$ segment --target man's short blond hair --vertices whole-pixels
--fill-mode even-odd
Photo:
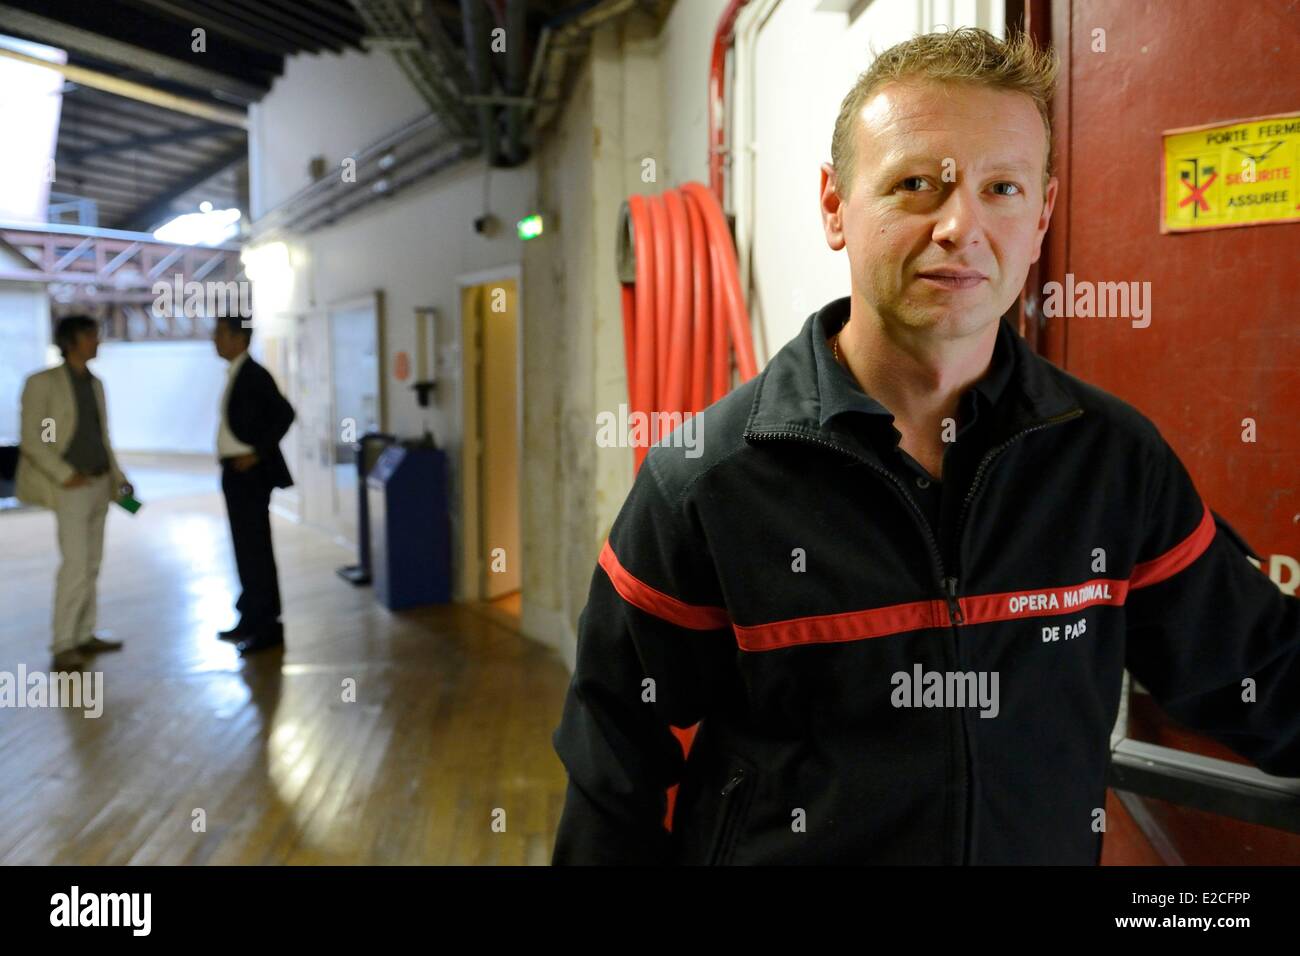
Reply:
[[[1014,33],[1005,41],[982,29],[963,27],[952,31],[923,34],[898,44],[881,53],[859,77],[843,101],[834,128],[831,149],[838,193],[846,199],[854,178],[856,119],[871,95],[888,82],[903,80],[918,80],[969,84],[1028,95],[1034,102],[1043,121],[1047,137],[1044,185],[1051,174],[1052,130],[1049,105],[1055,90],[1058,62],[1053,50],[1038,48],[1024,33]]]

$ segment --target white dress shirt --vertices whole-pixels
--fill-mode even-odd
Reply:
[[[230,429],[228,421],[228,406],[232,385],[242,365],[249,358],[246,350],[228,364],[226,385],[221,401],[217,439],[217,453],[219,458],[227,458],[250,454],[255,451],[252,447],[238,440]]]

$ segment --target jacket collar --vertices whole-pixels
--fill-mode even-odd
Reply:
[[[251,359],[250,350],[246,349],[233,359],[229,361],[227,371],[228,380],[233,381],[247,364]]]
[[[849,301],[847,297],[830,302],[820,313],[823,336],[813,335],[812,343],[819,399],[819,424],[824,427],[832,418],[844,413],[865,413],[881,424],[893,421],[894,416],[876,399],[866,394],[848,371],[836,360],[827,338],[841,329],[849,318]],[[963,402],[973,401],[981,412],[992,409],[1006,389],[1014,372],[1017,358],[1011,335],[998,335],[988,372],[962,396]]]
[[[879,457],[839,422],[844,411],[888,411],[858,389],[856,399],[848,399],[831,376],[843,372],[832,357],[826,339],[843,325],[849,314],[849,296],[828,303],[808,318],[799,334],[778,352],[759,375],[744,437],[801,437],[849,447],[842,449],[858,456]],[[1080,410],[1076,401],[1057,381],[1051,364],[1036,354],[1005,320],[1000,324],[992,372],[975,385],[989,405],[994,422],[989,441],[997,443],[1023,430]]]
[[[80,377],[82,377],[92,382],[96,381],[96,377],[89,367],[85,367],[83,372],[78,373],[65,359],[60,366],[64,371],[67,377],[70,381]]]

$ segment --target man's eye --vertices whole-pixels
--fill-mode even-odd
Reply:
[[[898,183],[898,188],[902,188],[905,191],[915,192],[922,191],[929,188],[929,183],[924,177],[918,176],[911,176],[904,179]]]
[[[993,184],[993,189],[996,191],[1005,186],[1011,192],[1001,192],[1000,194],[1009,196],[1018,195],[1021,193],[1021,189],[1017,184],[1009,182],[1001,182]]]

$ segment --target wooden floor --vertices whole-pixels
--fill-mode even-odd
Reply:
[[[370,588],[354,589],[333,574],[353,557],[322,533],[273,517],[288,648],[243,660],[214,633],[231,625],[237,584],[220,497],[178,486],[183,496],[150,501],[136,518],[111,508],[100,588],[99,627],[126,641],[124,651],[99,656],[92,667],[104,673],[103,717],[87,720],[78,709],[0,709],[0,863],[156,864],[219,863],[546,864],[562,805],[565,776],[549,740],[559,718],[568,675],[556,656],[503,626],[503,616],[456,607],[393,614],[376,605]],[[0,514],[0,670],[47,669],[49,617],[57,558],[51,513]],[[346,680],[355,680],[355,703],[343,701]],[[194,832],[199,809],[207,829]]]

